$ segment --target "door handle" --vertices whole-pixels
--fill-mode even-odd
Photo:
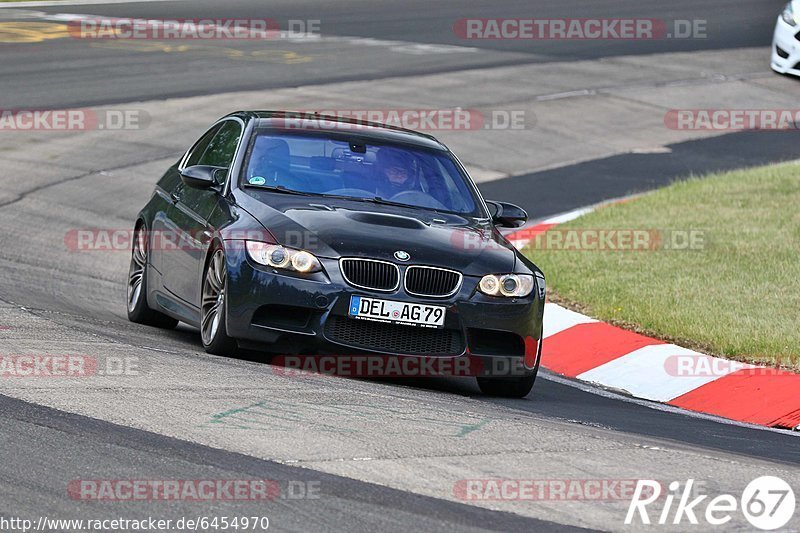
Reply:
[[[180,195],[176,192],[172,192],[170,195],[171,199],[173,202],[174,203],[178,203],[180,200]]]

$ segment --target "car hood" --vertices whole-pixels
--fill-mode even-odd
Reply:
[[[400,264],[421,264],[455,269],[466,275],[513,272],[516,261],[516,251],[489,222],[429,211],[343,200],[295,198],[273,193],[268,205],[262,201],[249,201],[243,198],[239,204],[252,215],[284,246],[308,250],[322,258],[361,257],[386,260]],[[407,262],[399,261],[394,254],[399,251],[407,252],[411,257]]]

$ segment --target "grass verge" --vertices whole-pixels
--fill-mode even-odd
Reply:
[[[688,179],[630,201],[609,205],[539,236],[523,251],[545,272],[554,300],[600,319],[714,355],[796,369],[800,368],[800,164],[788,163]]]

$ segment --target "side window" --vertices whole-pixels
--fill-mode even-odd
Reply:
[[[190,152],[185,162],[184,166],[187,167],[200,164],[199,161],[206,151],[211,141],[223,125],[216,125],[203,135],[190,150]]]
[[[232,164],[236,149],[242,132],[241,127],[237,122],[230,120],[223,123],[221,127],[206,148],[202,156],[196,164],[203,165],[208,165],[229,168]]]

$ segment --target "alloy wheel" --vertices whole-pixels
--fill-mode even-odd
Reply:
[[[147,245],[145,233],[140,230],[136,232],[134,240],[127,289],[127,303],[129,312],[133,312],[142,296],[142,291],[143,283],[147,261]]]
[[[218,249],[214,254],[209,264],[203,286],[201,314],[201,334],[204,345],[208,345],[212,343],[217,335],[220,325],[225,296],[226,271],[224,253]]]

